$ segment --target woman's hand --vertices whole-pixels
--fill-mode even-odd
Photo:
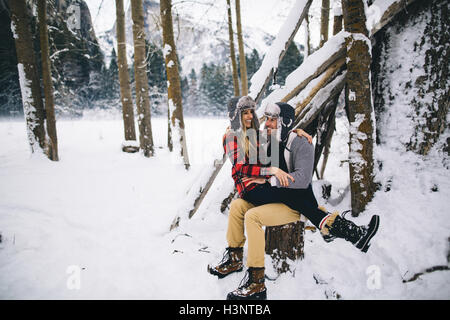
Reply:
[[[249,177],[245,177],[241,180],[245,183],[245,182],[249,182],[249,184],[252,183],[262,184],[266,183],[266,179],[262,178]]]
[[[293,130],[297,133],[297,135],[300,137],[304,136],[303,137],[307,138],[308,141],[311,145],[312,141],[312,136],[311,136],[303,130],[301,129],[295,129],[297,130]]]
[[[288,187],[289,183],[289,179],[293,182],[295,182],[294,178],[290,175],[282,170],[276,167],[270,167],[270,173],[276,177],[280,182],[280,185],[283,187]]]

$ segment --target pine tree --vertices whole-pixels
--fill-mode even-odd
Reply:
[[[299,66],[303,63],[303,57],[294,41],[292,41],[289,46],[282,61],[279,66],[277,71],[276,78],[278,84],[284,84],[287,76]]]
[[[149,83],[149,87],[157,87],[158,91],[162,92],[167,90],[167,78],[165,68],[165,63],[163,53],[160,47],[156,46],[155,44],[151,43],[146,40],[146,56],[148,61],[147,66],[147,71]]]
[[[105,73],[106,74],[105,85],[106,98],[109,100],[114,100],[118,98],[119,90],[120,92],[119,76],[119,72],[116,53],[114,48],[113,47],[111,54],[111,58],[110,62],[109,67]]]
[[[196,113],[200,112],[199,107],[199,99],[198,84],[197,75],[194,69],[191,69],[191,71],[189,74],[188,80],[189,84],[189,89],[186,101],[186,106],[187,106],[186,110],[188,110],[192,113]]]
[[[262,59],[259,55],[258,51],[255,49],[253,49],[251,54],[248,56],[246,55],[247,72],[250,79],[256,72],[260,67],[262,63]]]

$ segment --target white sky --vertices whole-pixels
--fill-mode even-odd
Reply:
[[[266,32],[275,36],[288,15],[291,8],[295,4],[296,0],[241,0],[241,16],[243,28],[247,26],[260,28]],[[173,11],[177,12],[181,15],[186,14],[190,15],[199,23],[206,24],[208,20],[220,21],[227,22],[226,0],[173,0]],[[95,30],[97,34],[103,31],[111,29],[115,20],[115,0],[85,0],[90,9]],[[319,42],[318,29],[319,31],[320,10],[321,0],[314,0],[310,10],[311,22],[311,40],[314,46]],[[302,26],[295,39],[298,43],[304,43],[304,30]],[[234,5],[234,0],[231,0],[233,19],[234,26],[236,23]],[[125,11],[128,7],[131,0],[124,0]],[[101,4],[101,11],[98,10]],[[337,1],[331,1],[332,4]]]

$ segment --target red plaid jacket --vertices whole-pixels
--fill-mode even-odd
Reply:
[[[223,137],[223,142],[224,152],[226,153],[232,164],[232,177],[241,198],[247,192],[255,188],[258,184],[254,183],[244,182],[241,180],[245,177],[270,178],[269,167],[262,165],[258,159],[256,164],[249,164],[249,160],[247,156],[243,154],[243,150],[239,147],[236,136],[227,132]],[[259,143],[257,147],[259,148]]]

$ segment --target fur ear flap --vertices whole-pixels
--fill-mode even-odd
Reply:
[[[320,231],[322,235],[327,236],[325,235],[329,235],[329,229],[333,224],[336,218],[339,214],[339,212],[334,212],[327,217]],[[323,209],[324,208],[320,207],[319,208],[323,211]]]

